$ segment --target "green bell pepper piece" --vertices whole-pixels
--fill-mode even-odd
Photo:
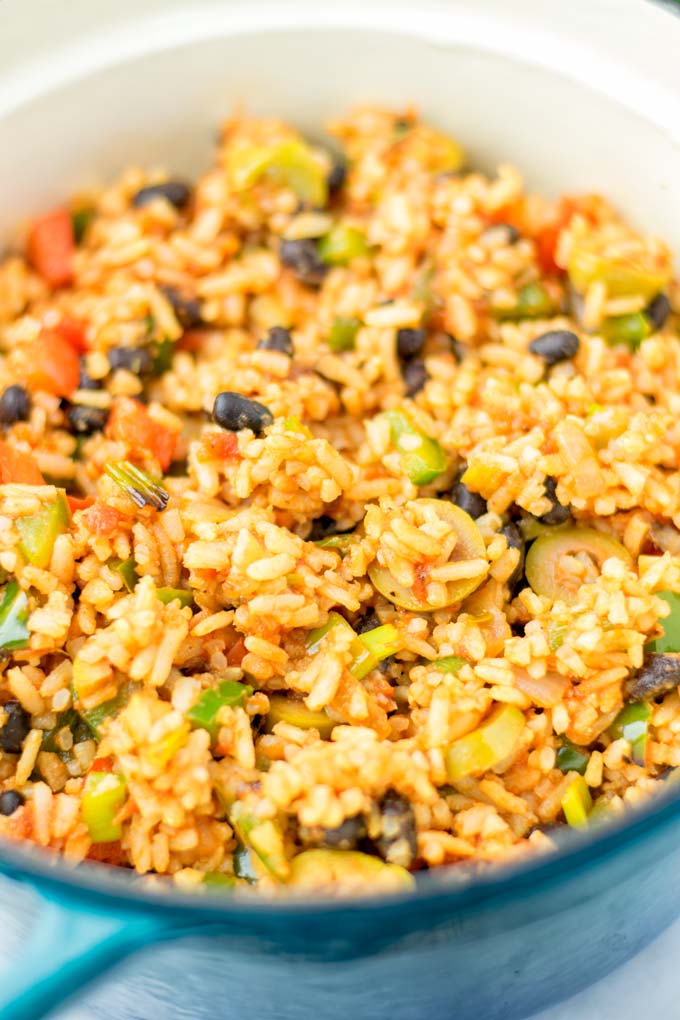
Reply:
[[[354,259],[367,253],[369,249],[363,232],[352,226],[337,224],[332,228],[330,232],[319,239],[317,246],[319,256],[322,262],[331,265],[346,265]]]
[[[510,307],[495,306],[491,309],[493,316],[501,320],[510,320],[515,321],[527,318],[537,318],[548,317],[554,314],[555,308],[554,303],[549,293],[540,282],[532,282],[525,285],[518,291],[515,305]]]
[[[457,675],[465,664],[466,666],[469,661],[463,657],[455,655],[449,655],[431,661],[429,665],[435,668],[440,672],[447,674]]]
[[[525,717],[517,706],[506,704],[496,708],[481,726],[456,740],[446,752],[446,767],[449,780],[453,782],[459,779],[484,773],[511,755],[525,726]]]
[[[122,826],[114,820],[126,798],[127,786],[124,776],[114,773],[94,771],[88,774],[83,791],[81,805],[82,818],[94,843],[101,843],[119,840],[122,834]]]
[[[279,881],[285,881],[289,876],[290,865],[284,849],[283,836],[277,823],[270,819],[263,820],[250,813],[243,803],[237,801],[233,805],[229,814],[229,820],[242,844],[254,853],[271,875]]]
[[[102,724],[108,719],[116,716],[121,709],[128,703],[133,693],[141,688],[139,683],[130,682],[122,685],[117,694],[112,698],[91,709],[82,712],[82,717],[94,738],[99,741],[102,735],[101,730]]]
[[[567,788],[562,798],[561,803],[565,818],[568,824],[573,827],[582,827],[587,825],[589,813],[593,805],[590,791],[582,775],[576,775]]]
[[[334,535],[314,542],[315,545],[321,548],[328,548],[335,549],[342,557],[347,554],[352,543],[356,540],[353,533]]]
[[[156,595],[161,602],[167,605],[173,601],[178,600],[182,607],[191,606],[194,604],[194,594],[191,590],[166,587],[161,587],[156,590]]]
[[[21,537],[19,548],[25,560],[41,569],[48,568],[56,538],[68,530],[70,519],[69,509],[64,493],[60,490],[55,501],[37,513],[17,520],[16,525]]]
[[[133,592],[138,579],[134,557],[130,557],[124,560],[116,558],[109,561],[109,566],[120,575],[128,592]]]
[[[404,412],[399,410],[389,410],[384,413],[390,425],[392,443],[400,454],[403,469],[413,483],[418,486],[425,485],[444,472],[447,465],[447,456],[437,440],[423,434],[412,424]]]
[[[584,776],[590,756],[580,748],[563,736],[561,747],[557,750],[556,759],[556,767],[565,774],[572,771]]]
[[[204,690],[197,701],[187,712],[187,719],[193,728],[202,728],[208,731],[213,741],[217,738],[218,724],[217,717],[221,708],[242,706],[245,701],[252,693],[252,687],[232,680],[223,680],[217,687]]]
[[[327,340],[330,350],[336,353],[340,353],[354,349],[357,332],[361,328],[361,323],[359,319],[352,317],[344,317],[340,316],[335,319],[332,326]]]
[[[17,581],[13,580],[5,587],[0,606],[0,651],[12,651],[26,647],[30,636],[26,624],[29,616],[27,595],[19,586]]]
[[[651,706],[644,702],[626,704],[609,728],[609,734],[615,739],[625,739],[630,743],[632,756],[635,763],[643,767],[645,766],[646,747],[648,734],[648,725],[651,714]]]
[[[671,609],[670,614],[660,622],[663,629],[663,634],[646,645],[648,651],[661,654],[680,652],[680,594],[669,591],[661,591],[657,593],[658,597],[667,602]]]
[[[350,624],[339,613],[331,612],[325,624],[309,633],[306,645],[309,654],[315,654],[319,648],[322,640],[333,628],[342,627],[353,635],[350,647],[353,657],[349,670],[355,678],[361,680],[382,661],[400,650],[402,643],[396,628],[390,624],[380,626],[360,635],[356,634]]]
[[[609,318],[604,320],[600,332],[609,344],[623,343],[632,350],[636,350],[642,341],[653,332],[652,326],[647,316],[642,311]]]
[[[316,208],[322,208],[327,204],[328,192],[325,171],[309,147],[303,141],[287,140],[268,146],[248,146],[237,148],[230,153],[228,160],[228,174],[233,187],[238,191],[248,190],[266,175],[281,184],[290,188],[300,200]]]

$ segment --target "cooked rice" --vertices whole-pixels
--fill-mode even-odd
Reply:
[[[339,854],[353,848],[396,869],[506,861],[549,850],[577,773],[559,764],[566,737],[584,755],[583,779],[598,807],[615,812],[648,796],[680,761],[680,692],[673,684],[652,697],[643,759],[613,725],[669,609],[657,592],[680,592],[680,351],[674,307],[660,326],[647,311],[651,295],[602,271],[584,284],[575,267],[583,247],[616,264],[640,265],[677,301],[664,242],[639,235],[599,196],[564,197],[555,203],[523,192],[519,172],[503,165],[493,178],[458,171],[459,147],[414,117],[364,107],[330,126],[348,161],[347,179],[322,210],[302,204],[283,174],[263,173],[236,187],[233,168],[249,146],[298,145],[297,132],[279,121],[233,118],[224,127],[215,166],[196,182],[189,207],[177,208],[162,197],[139,207],[132,200],[141,187],[165,181],[133,167],[110,187],[74,199],[68,210],[87,210],[89,224],[75,251],[70,283],[52,287],[33,248],[0,262],[0,393],[18,383],[30,394],[30,413],[6,424],[0,458],[0,565],[6,598],[15,580],[28,603],[18,648],[1,619],[0,791],[19,791],[23,804],[0,820],[0,832],[81,859],[171,876],[186,889],[218,876],[271,893],[285,886],[367,889],[400,880],[397,871],[355,870],[343,878]],[[538,520],[556,510],[546,478],[571,524],[617,539],[628,552],[598,560],[578,552],[559,560],[561,598],[530,587],[506,524],[520,522],[529,541],[550,527]],[[523,720],[510,749],[484,767],[454,775],[447,752],[504,708]],[[311,283],[280,254],[281,243],[313,245],[339,225],[361,233],[364,247]],[[82,336],[81,378],[65,392],[36,372],[36,350],[73,323]],[[236,392],[268,408],[273,423],[232,432],[205,418],[222,391]],[[107,840],[93,831],[87,808],[89,774],[110,773],[126,784]],[[461,471],[468,490],[486,502],[476,520],[476,552],[464,552],[464,536],[426,500],[455,501]],[[105,469],[129,460],[168,490],[168,508],[138,507]],[[56,504],[61,489],[80,500],[42,558],[26,552],[26,527]],[[396,648],[361,674],[356,665],[358,632],[393,626]],[[534,340],[558,329],[577,334],[579,351],[551,366],[530,348]],[[198,702],[226,682],[244,684],[240,701],[220,707],[210,731],[194,720]],[[425,437],[444,451],[445,465],[423,481],[409,465]],[[3,464],[7,446],[42,472],[49,485],[28,484]],[[422,329],[422,352],[399,357],[397,331]],[[626,345],[611,335],[627,315],[648,334]],[[289,330],[294,354],[258,342],[275,326]],[[306,148],[306,173],[328,174],[329,153]],[[304,852],[325,847],[327,872],[303,873]],[[355,323],[347,350],[328,341],[337,320]],[[74,432],[74,412],[101,416],[99,427]],[[338,612],[356,631],[337,624],[312,643],[308,634],[327,623]],[[399,440],[384,411],[404,414],[409,427]],[[524,315],[521,303],[534,286],[544,305]],[[191,605],[158,597],[159,589],[182,589]],[[398,818],[398,854],[390,832],[390,811]],[[455,669],[437,661],[459,656]]]

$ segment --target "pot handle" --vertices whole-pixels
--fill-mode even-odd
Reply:
[[[44,889],[31,888],[41,901],[32,930],[21,946],[19,958],[6,961],[0,981],[0,1020],[40,1020],[88,983],[97,979],[136,950],[160,940],[187,933],[174,925],[170,916],[163,914],[146,914],[134,909],[107,910],[93,905],[84,910],[82,906],[54,896]]]

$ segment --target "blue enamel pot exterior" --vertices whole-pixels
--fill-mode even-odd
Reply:
[[[599,189],[680,248],[680,153],[677,110],[680,97],[680,19],[668,15],[678,6],[633,0],[573,0],[569,5],[536,0],[426,0],[417,6],[396,0],[261,3],[257,0],[89,0],[0,0],[0,231],[83,183],[83,174],[108,179],[127,163],[164,164],[181,174],[206,166],[215,125],[240,98],[256,113],[275,113],[317,134],[325,118],[360,100],[418,102],[429,118],[456,132],[481,167],[498,158],[526,167],[530,186],[552,192]],[[138,966],[122,965],[121,979],[95,1000],[97,1020],[245,1020],[518,1020],[587,986],[630,957],[680,914],[680,799],[671,787],[663,798],[619,824],[589,834],[569,833],[560,852],[470,878],[454,871],[426,874],[408,896],[330,902],[265,902],[219,894],[189,895],[93,866],[74,869],[37,850],[0,846],[0,895],[14,932],[0,979],[0,1020],[38,1020],[66,1002],[77,1016],[77,992],[143,950]]]

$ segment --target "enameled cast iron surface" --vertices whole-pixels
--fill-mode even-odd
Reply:
[[[680,153],[678,131],[680,21],[641,0],[578,0],[565,7],[535,0],[434,0],[415,9],[385,2],[329,4],[164,0],[55,4],[48,0],[0,0],[0,193],[11,198],[0,208],[0,231],[79,185],[113,175],[127,163],[162,163],[181,173],[207,165],[215,126],[237,98],[255,113],[276,113],[317,134],[325,118],[359,100],[418,103],[428,117],[460,136],[476,164],[513,161],[526,171],[529,185],[550,191],[602,189],[646,226],[680,243]],[[166,1020],[242,1020],[246,1012],[260,1020],[347,1019],[368,1020],[514,1020],[578,991],[635,953],[680,913],[680,805],[670,792],[667,801],[632,819],[627,826],[573,841],[560,854],[464,885],[442,874],[425,877],[415,895],[380,900],[284,905],[144,891],[128,877],[73,870],[20,849],[0,848],[0,869],[40,893],[43,902],[28,945],[20,946],[0,982],[0,1020],[36,1020],[125,955],[159,941],[186,937],[181,955],[151,949],[144,986],[124,988],[125,1007],[103,1005],[100,1020],[147,1019],[161,1009]]]

